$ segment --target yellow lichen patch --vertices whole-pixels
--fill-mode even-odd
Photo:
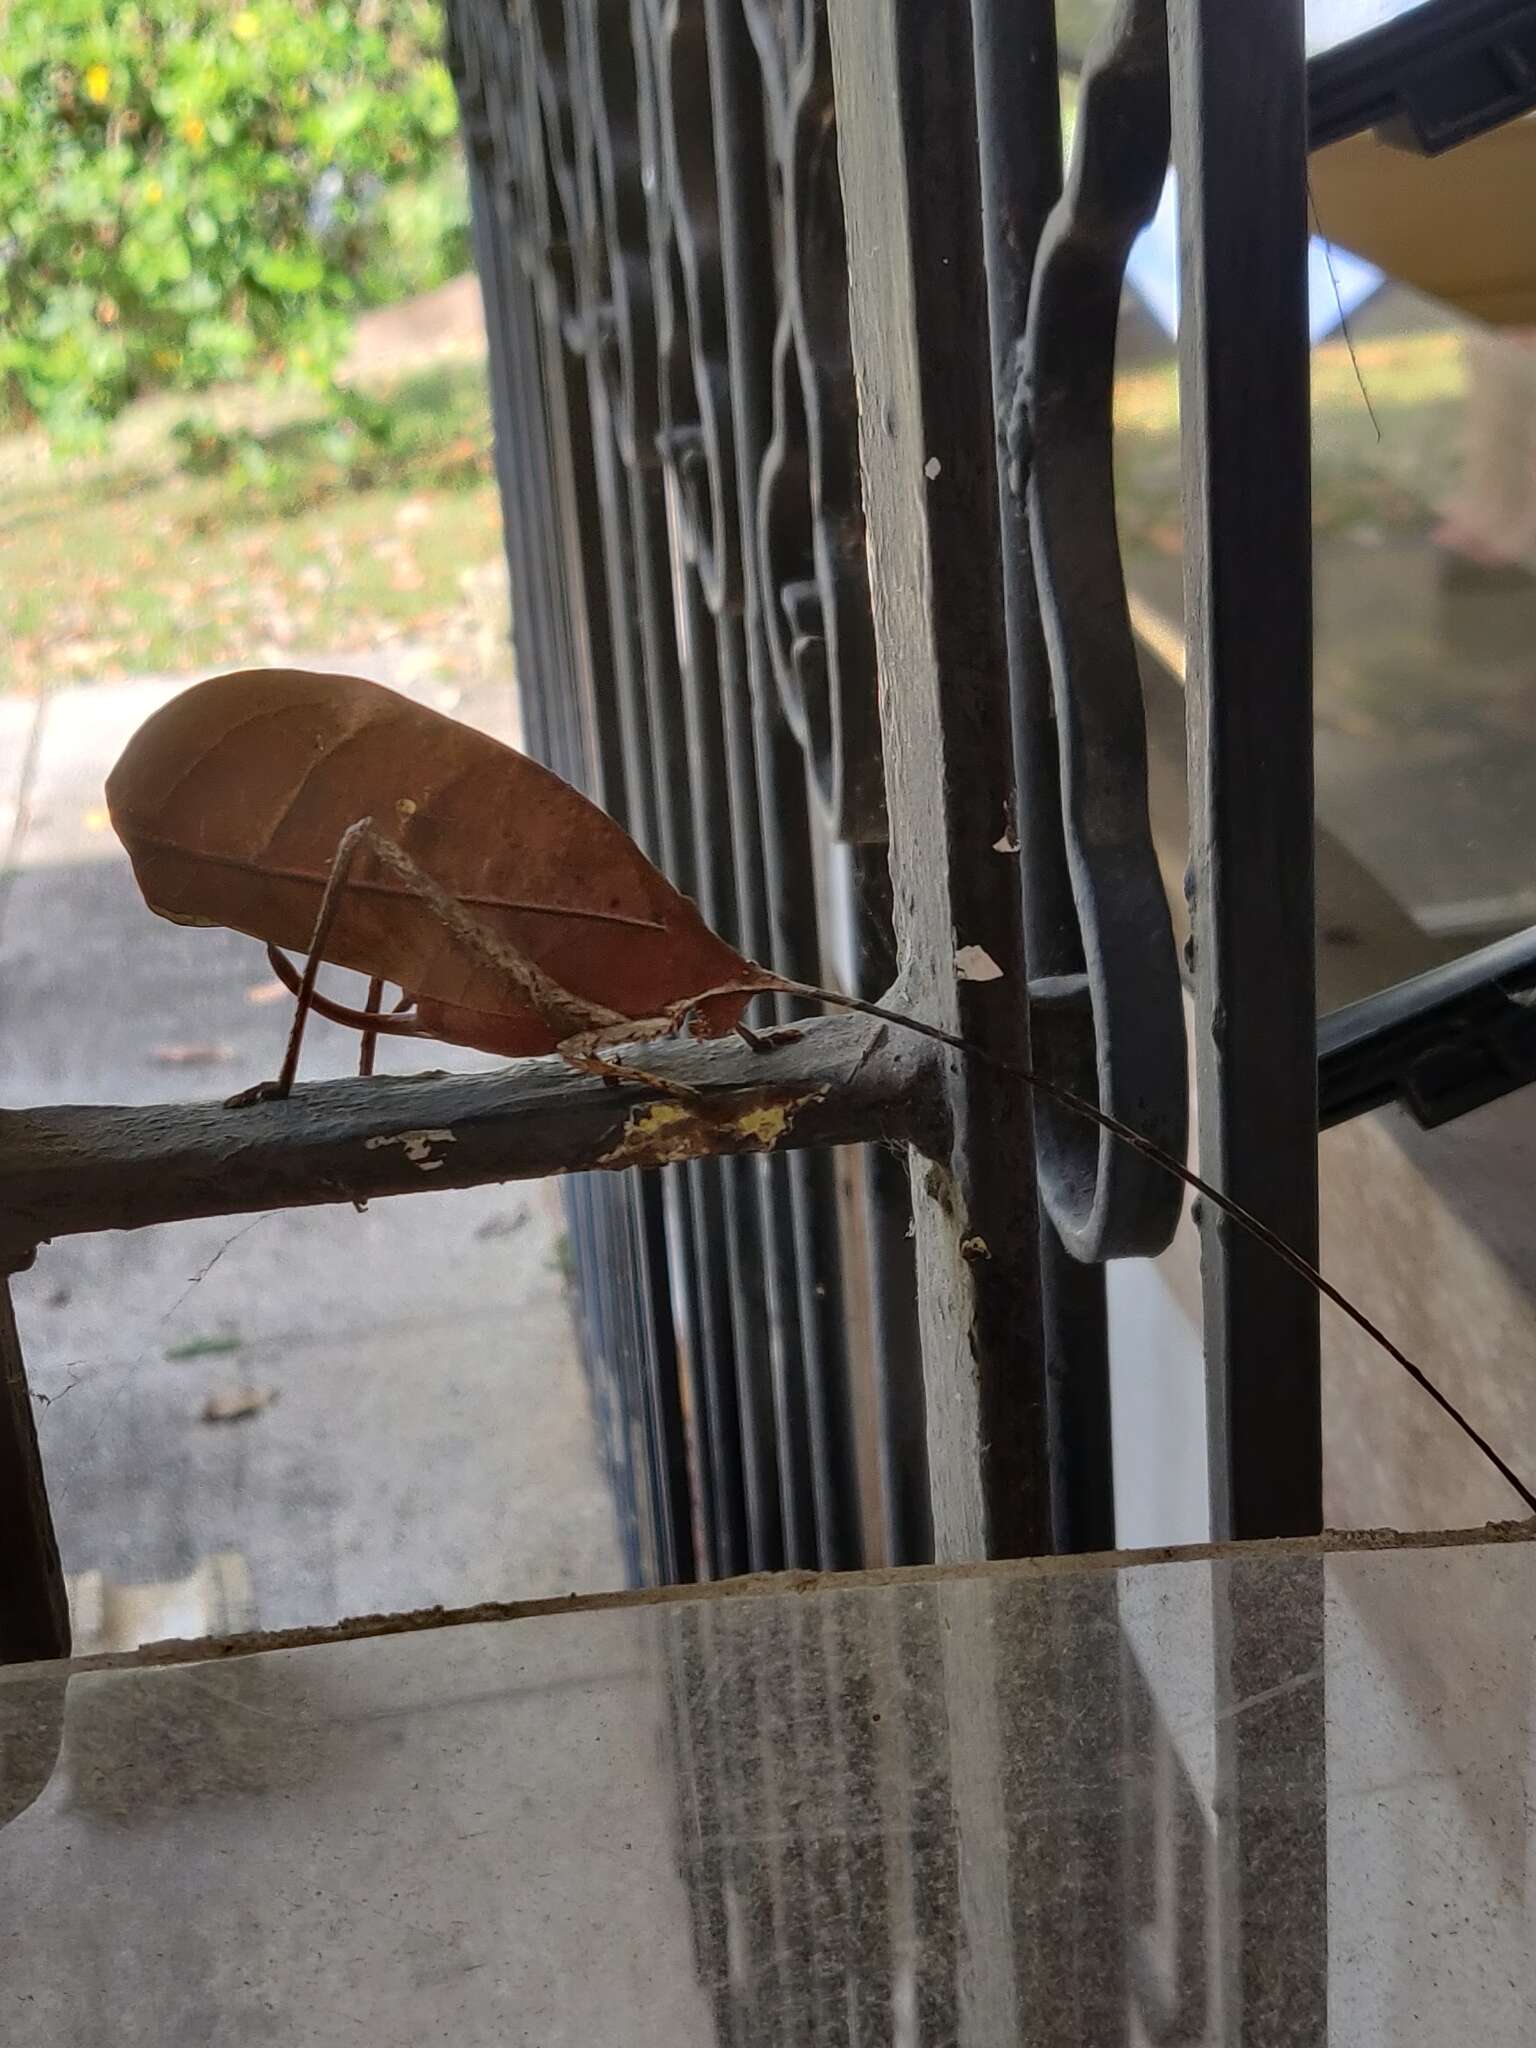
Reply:
[[[771,1150],[779,1143],[788,1128],[791,1110],[785,1103],[772,1103],[745,1111],[733,1120],[737,1127],[755,1140],[763,1150]]]
[[[683,1105],[671,1102],[658,1102],[629,1113],[619,1145],[601,1156],[599,1164],[606,1166],[640,1163],[654,1164],[697,1155],[697,1144],[689,1142],[689,1134],[696,1132],[697,1118]]]
[[[599,1159],[601,1167],[653,1166],[740,1149],[743,1139],[755,1150],[770,1151],[781,1142],[797,1112],[825,1091],[818,1089],[796,1097],[747,1105],[738,1109],[693,1107],[673,1101],[654,1102],[629,1113],[620,1142]]]

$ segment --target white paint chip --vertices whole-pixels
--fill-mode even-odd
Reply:
[[[942,469],[942,464],[939,458],[935,456],[928,459],[924,467],[924,473],[926,478],[931,481],[935,480],[940,476]]]
[[[423,1174],[440,1170],[445,1162],[432,1156],[433,1147],[455,1143],[455,1134],[449,1129],[424,1129],[397,1134],[370,1138],[365,1141],[365,1149],[374,1150],[393,1145],[401,1146],[410,1162],[420,1167]]]
[[[954,958],[957,974],[960,979],[975,982],[988,982],[1003,978],[1003,971],[984,948],[973,944],[957,948]]]

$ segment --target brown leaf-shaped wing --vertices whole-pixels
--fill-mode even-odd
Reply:
[[[703,990],[754,977],[753,971],[642,854],[621,827],[552,772],[488,736],[367,680],[284,670],[252,670],[209,679],[172,700],[136,733],[106,783],[109,811],[149,907],[175,922],[230,927],[286,949],[305,950],[339,840],[348,825],[367,816],[491,931],[519,947],[563,987],[627,1018],[648,1018]],[[438,1035],[511,1056],[551,1051],[559,1033],[510,993],[504,977],[464,953],[431,910],[365,852],[354,867],[325,956],[334,963],[380,977],[416,995],[423,1024]],[[734,1028],[746,998],[716,1000],[697,1026],[709,1035]]]

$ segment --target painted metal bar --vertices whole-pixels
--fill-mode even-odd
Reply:
[[[874,1382],[873,1389],[885,1562],[912,1565],[934,1561],[934,1539],[928,1475],[926,1403],[913,1246],[912,1205],[907,1162],[886,1148],[867,1148],[862,1161],[869,1268]],[[853,851],[860,911],[856,927],[858,984],[861,993],[876,1000],[897,978],[889,861],[884,847],[863,847]]]
[[[1317,1129],[1306,125],[1303,0],[1168,0],[1170,88],[1182,231],[1180,358],[1185,538],[1191,907],[1200,1167],[1209,1178],[1312,1260],[1317,1252]],[[1219,1564],[1213,1578],[1220,2039],[1309,2044],[1328,2038],[1327,1722],[1322,1569],[1309,1559],[1293,1622],[1309,1619],[1315,1647],[1300,1688],[1277,1667],[1270,1598]],[[1201,1220],[1212,1539],[1313,1535],[1323,1524],[1319,1311],[1314,1291],[1209,1212]]]
[[[772,159],[760,66],[740,0],[706,0],[720,300],[729,375],[729,475],[724,499],[736,530],[715,540],[735,566],[726,594],[727,617],[739,604],[739,657],[722,664],[723,702],[743,941],[749,953],[800,979],[822,979],[805,762],[776,704],[761,611],[778,596],[762,587],[757,533],[759,480],[771,433],[769,378],[778,295],[769,196]],[[842,1297],[837,1212],[829,1175],[817,1161],[758,1161],[761,1251],[775,1419],[784,1563],[835,1569],[861,1562],[848,1405],[846,1332],[834,1311]]]
[[[1305,90],[1301,0],[1257,0],[1238,11],[1218,0],[1169,0],[1171,80],[1183,242],[1180,358],[1184,480],[1191,834],[1189,875],[1196,996],[1196,1082],[1201,1170],[1308,1258],[1317,1254],[1317,1069],[1314,949],[1310,461]],[[1313,1290],[1215,1212],[1201,1217],[1213,1535],[1217,1540],[1314,1533],[1322,1524],[1322,1457],[1318,1299]]]
[[[536,262],[536,224],[554,207],[538,119],[525,118],[537,72],[504,41],[487,51],[477,36],[506,35],[507,25],[474,15],[458,27],[456,65],[472,152],[478,263],[486,293],[497,450],[512,579],[520,693],[533,749],[634,829],[620,722],[623,696],[611,683],[628,650],[609,622],[627,616],[607,580],[598,449],[606,444],[606,421],[597,408],[570,399],[560,295]],[[634,1568],[642,1523],[652,1532],[646,1577],[692,1577],[694,1540],[674,1337],[664,1264],[657,1279],[642,1257],[657,1196],[647,1176],[629,1176],[622,1186],[570,1187],[565,1207],[578,1252],[574,1275],[589,1345],[625,1406],[643,1413],[650,1500],[641,1502],[625,1450],[619,1505]],[[566,204],[579,196],[573,180],[565,180]],[[563,535],[559,547],[546,544],[551,529]]]
[[[995,404],[1005,419],[1019,350],[1024,342],[1036,248],[1061,186],[1059,86],[1053,0],[972,0],[978,130]],[[999,495],[1016,790],[1013,828],[1000,843],[1020,865],[1028,979],[1082,977],[1086,970],[1067,857],[1055,712],[1026,509],[1011,473],[1006,431],[998,436]],[[1053,1542],[1061,1552],[1114,1548],[1114,1514],[1107,1318],[1104,1269],[1073,1258],[1047,1212],[1041,1218],[1042,1317],[1050,1420]]]
[[[36,1434],[35,1421],[7,1279],[0,1278],[0,1665],[69,1656],[71,1643],[68,1601]]]

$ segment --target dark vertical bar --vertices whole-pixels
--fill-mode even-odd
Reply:
[[[0,1665],[69,1656],[71,1643],[68,1602],[37,1440],[32,1406],[11,1300],[9,1281],[0,1278]]]
[[[539,97],[540,63],[534,24],[457,11],[451,41],[471,147],[471,182],[477,256],[487,307],[498,469],[512,578],[519,683],[531,745],[634,829],[630,806],[649,793],[631,773],[624,714],[632,692],[627,593],[613,587],[618,492],[602,461],[612,448],[605,408],[569,402],[566,337],[548,264],[557,230],[553,210],[591,196],[576,180],[556,197]],[[630,1568],[653,1582],[695,1576],[693,1515],[666,1262],[658,1244],[660,1192],[653,1175],[568,1188],[566,1210],[592,1377],[602,1381],[607,1444]]]
[[[1170,0],[1172,114],[1181,208],[1182,296],[1180,355],[1184,480],[1192,901],[1196,989],[1196,1075],[1201,1170],[1311,1261],[1317,1257],[1317,1104],[1313,873],[1310,460],[1305,87],[1302,0]],[[1241,1539],[1312,1533],[1322,1526],[1322,1467],[1318,1301],[1314,1290],[1208,1205],[1201,1219],[1213,1537]]]
[[[805,766],[797,744],[778,712],[762,629],[761,605],[777,600],[757,587],[756,512],[760,466],[769,436],[768,368],[778,299],[768,196],[769,148],[764,119],[762,79],[740,0],[706,0],[725,327],[729,339],[734,497],[739,520],[745,669],[726,679],[735,688],[725,707],[734,808],[755,821],[762,894],[743,921],[743,938],[753,955],[791,976],[819,982],[821,975]],[[833,1162],[798,1157],[761,1162],[759,1184],[765,1298],[772,1324],[770,1352],[784,1563],[842,1569],[859,1563],[857,1498],[848,1395]]]
[[[799,1312],[807,1396],[812,1495],[815,1515],[817,1563],[824,1570],[851,1570],[862,1562],[850,1393],[844,1337],[843,1302],[835,1162],[829,1152],[805,1151],[792,1154],[788,1161]]]
[[[781,1568],[784,1562],[769,1346],[758,1236],[757,1185],[750,1160],[726,1160],[700,1165],[698,1175],[720,1207],[726,1323],[720,1327],[733,1362],[746,1543],[742,1565],[754,1572]],[[674,562],[673,593],[677,640],[677,672],[688,757],[686,792],[697,877],[697,900],[707,923],[740,944],[742,935],[723,700],[737,693],[729,668],[735,648],[729,625],[719,634],[703,600],[698,578],[683,566],[677,507],[669,495],[669,534]]]
[[[1060,97],[1053,0],[971,0],[981,181],[995,404],[1009,388],[1013,356],[1024,338],[1035,252],[1044,223],[1061,190]],[[1009,457],[1000,442],[998,472],[1019,852],[1028,979],[1082,976],[1086,969],[1066,856],[1056,719],[1024,502],[1009,483]],[[1062,1553],[1115,1547],[1107,1320],[1104,1271],[1071,1258],[1048,1215],[1041,1211],[1041,1287],[1050,1441],[1053,1546]]]
[[[906,1163],[886,1148],[865,1148],[862,1159],[872,1275],[872,1331],[876,1365],[875,1394],[881,1480],[881,1507],[886,1562],[895,1566],[933,1562],[934,1542],[927,1476],[926,1417],[917,1334],[916,1280],[911,1251],[911,1204]]]
[[[1067,1253],[1050,1219],[1042,1213],[1042,1313],[1050,1438],[1053,1549],[1060,1554],[1112,1550],[1116,1543],[1107,1299],[1104,1267],[1081,1263]]]
[[[659,1190],[650,1172],[594,1189],[593,1212],[602,1219],[601,1270],[585,1280],[622,1296],[618,1358],[631,1378],[637,1411],[644,1419],[643,1459],[649,1470],[655,1537],[651,1582],[676,1583],[696,1576],[690,1489],[675,1334],[672,1328]],[[589,729],[581,735],[583,756],[595,767],[589,793],[638,839],[645,835],[652,794],[633,770],[637,752],[632,672],[614,621],[624,618],[622,586],[615,583],[604,505],[612,500],[611,480],[599,475],[600,452],[612,453],[607,408],[594,400],[589,376],[586,406],[563,405],[563,360],[560,410],[567,423],[566,462],[556,473],[567,522],[566,561],[583,578],[579,604],[572,603],[574,652],[583,685],[575,695]]]
[[[1169,0],[1172,112],[1182,220],[1181,404],[1183,414],[1192,920],[1196,983],[1196,1081],[1201,1169],[1311,1260],[1317,1251],[1317,1105],[1314,955],[1306,151],[1302,0]],[[1222,2040],[1309,2048],[1327,2039],[1326,1731],[1322,1565],[1302,1560],[1295,1600],[1279,1602],[1270,1575],[1219,1563],[1214,1569]],[[1318,1302],[1312,1289],[1210,1210],[1201,1218],[1213,1537],[1240,1539],[1311,1533],[1322,1526],[1322,1470]]]
[[[698,1538],[685,1421],[681,1405],[682,1377],[672,1316],[665,1238],[664,1200],[659,1174],[650,1171],[629,1176],[631,1228],[628,1273],[636,1294],[642,1355],[649,1362],[658,1456],[662,1464],[662,1495],[669,1512],[668,1551],[663,1561],[663,1583],[688,1583],[698,1577]]]
[[[673,1333],[665,1302],[657,1314],[656,1283],[666,1284],[666,1268],[648,1260],[649,1222],[645,1211],[655,1195],[637,1175],[619,1187],[603,1179],[588,1189],[586,1254],[577,1283],[601,1304],[605,1359],[620,1393],[632,1508],[646,1583],[668,1583],[693,1576],[692,1520]],[[567,725],[560,768],[582,785],[623,822],[628,810],[613,663],[593,667],[594,650],[611,650],[612,638],[600,596],[601,512],[595,485],[590,416],[565,403],[565,356],[559,332],[545,323],[542,389],[554,448],[553,499],[566,538],[559,548],[544,547],[552,572],[564,577],[570,665],[561,694]]]
[[[512,593],[512,619],[519,693],[527,739],[537,755],[580,777],[584,765],[570,727],[575,705],[566,562],[539,541],[539,507],[548,505],[554,479],[547,449],[538,328],[530,287],[515,258],[514,171],[508,160],[507,104],[515,89],[509,44],[499,48],[506,65],[501,76],[486,76],[487,53],[475,40],[473,22],[456,15],[453,22],[470,167],[471,206],[477,266],[486,307],[495,448]],[[628,1574],[632,1581],[655,1575],[656,1517],[643,1512],[631,1450],[631,1421],[636,1395],[615,1322],[614,1275],[604,1191],[576,1183],[563,1192],[583,1344]]]
[[[536,453],[529,431],[531,421],[525,395],[526,374],[519,376],[519,353],[532,347],[532,326],[524,302],[526,288],[516,275],[497,200],[484,105],[465,108],[475,258],[486,310],[495,456],[513,599],[512,627],[519,691],[534,746],[548,756],[547,696],[556,661],[549,606],[541,600],[540,579],[528,529],[536,491]]]
[[[714,1554],[709,1561],[712,1576],[731,1576],[749,1568],[750,1546],[739,1402],[732,1334],[730,1237],[722,1187],[709,1162],[666,1169],[668,1228],[688,1248],[686,1316],[702,1440],[712,1490]],[[626,466],[632,583],[625,599],[638,627],[648,747],[658,829],[658,845],[645,848],[684,893],[698,892],[700,851],[693,832],[688,741],[671,594],[672,577],[663,480],[659,469]],[[654,357],[636,373],[655,375]]]

